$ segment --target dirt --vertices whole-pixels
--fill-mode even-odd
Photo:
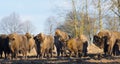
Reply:
[[[100,49],[93,44],[92,44],[88,46],[88,56],[86,57],[80,57],[82,58],[78,57],[79,58],[73,57],[58,57],[60,58],[56,57],[56,55],[55,53],[53,58],[44,58],[42,59],[36,58],[35,54],[36,55],[35,49],[34,49],[29,53],[28,54],[28,58],[27,59],[23,59],[19,58],[22,56],[20,54],[18,59],[8,60],[10,59],[3,59],[5,58],[0,59],[0,64],[120,64],[120,55],[116,56],[109,57],[111,56],[103,57],[99,58],[97,57],[99,53],[103,53],[103,50]]]

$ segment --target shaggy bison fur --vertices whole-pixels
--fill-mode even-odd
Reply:
[[[13,57],[17,58],[19,52],[21,52],[26,59],[27,57],[28,45],[26,36],[25,35],[21,35],[16,33],[11,33],[13,34],[9,34],[8,38],[9,36],[9,46],[12,52],[12,59]]]

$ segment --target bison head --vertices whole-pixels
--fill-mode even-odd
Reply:
[[[41,33],[37,35],[37,37],[42,43],[45,39],[45,35],[42,33]]]
[[[9,44],[10,46],[13,42],[14,44],[15,38],[15,34],[11,34],[8,36],[9,40]]]
[[[65,42],[66,41],[69,39],[69,35],[66,33],[58,29],[55,31],[55,36],[58,36],[60,40],[61,41]]]
[[[98,35],[100,38],[104,38],[105,37],[110,38],[112,34],[111,33],[111,32],[107,30],[103,30],[99,32]]]
[[[32,38],[32,35],[30,33],[26,33],[25,35],[28,39]]]
[[[100,38],[98,35],[94,35],[93,39],[93,43],[101,49],[104,48],[105,44],[106,46],[107,44],[108,37],[106,36]]]
[[[9,45],[10,48],[12,52],[14,52],[13,48],[15,45],[17,41],[16,38],[17,38],[15,33],[13,34],[8,35]]]
[[[93,43],[97,46],[101,48],[101,40],[99,36],[95,35],[93,37]]]

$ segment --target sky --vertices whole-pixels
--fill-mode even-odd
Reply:
[[[45,20],[46,21],[48,17],[52,16],[56,16],[58,13],[59,8],[61,9],[65,9],[69,8],[68,9],[70,8],[70,4],[69,0],[0,0],[0,20],[4,17],[9,15],[14,12],[20,15],[20,19],[21,17],[22,21],[24,21],[28,20],[32,22],[32,23],[35,27],[36,28],[34,33],[46,32],[45,31],[45,26],[46,28],[45,24]]]

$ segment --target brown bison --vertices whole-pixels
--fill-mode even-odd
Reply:
[[[28,43],[28,47],[29,53],[31,50],[32,49],[35,47],[35,41],[33,37],[30,33],[26,33],[25,35],[27,38]]]
[[[120,32],[113,31],[103,30],[104,31],[100,31],[97,35],[98,36],[94,36],[94,40],[93,44],[95,41],[96,40],[98,39],[99,41],[96,43],[94,44],[98,44],[96,45],[100,48],[104,48],[104,52],[108,52],[108,54],[112,55],[113,51],[113,49],[115,45],[117,39],[120,39],[119,35],[120,37]]]
[[[24,35],[20,35],[16,33],[12,33],[14,34],[9,34],[8,38],[9,36],[9,46],[12,52],[12,59],[13,57],[17,58],[19,52],[21,52],[26,59],[27,57],[28,45],[27,41],[27,37]]]
[[[42,58],[44,55],[44,54],[47,55],[48,58],[51,54],[51,58],[52,56],[52,52],[54,45],[54,40],[53,36],[49,35],[46,35],[42,33],[41,33],[36,36],[39,46],[38,44],[37,47],[38,45],[37,49],[40,50],[39,52]],[[50,55],[49,56],[49,54],[50,54]]]
[[[70,52],[70,55],[71,57],[71,53],[74,52],[76,56],[81,56],[77,54],[81,53],[82,55],[82,52],[85,57],[87,54],[88,41],[86,37],[87,36],[81,35],[80,36],[76,38],[72,38],[67,41],[67,48]]]
[[[9,45],[8,36],[4,34],[1,34],[0,37],[0,56],[1,58],[4,51],[5,57],[6,59],[8,54],[9,55],[11,51],[9,47]]]

